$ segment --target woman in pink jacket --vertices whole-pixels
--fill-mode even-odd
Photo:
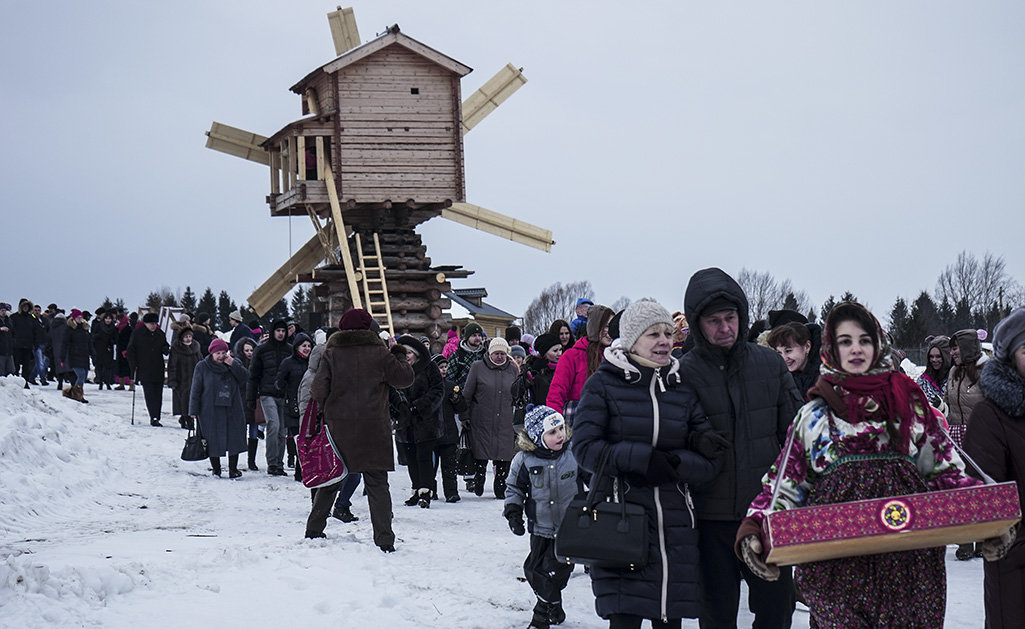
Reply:
[[[608,308],[602,305],[593,305],[588,312],[586,335],[582,337],[568,350],[561,357],[557,365],[545,404],[565,416],[567,424],[572,425],[573,411],[580,398],[585,381],[597,369],[603,358],[604,349],[613,343],[609,331],[609,323],[614,313]]]

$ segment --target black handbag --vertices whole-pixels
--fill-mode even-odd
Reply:
[[[456,462],[456,474],[462,476],[474,475],[476,472],[476,462],[470,444],[470,428],[464,428],[460,436],[457,449]]]
[[[607,445],[600,456],[587,497],[571,500],[555,536],[555,555],[568,563],[579,563],[598,567],[639,568],[647,563],[648,551],[648,520],[645,508],[641,505],[626,502],[622,495],[620,480],[607,477],[604,473],[610,451]],[[604,481],[612,482],[611,500],[602,501],[603,493],[601,487]]]
[[[185,461],[198,461],[205,460],[209,458],[207,443],[206,439],[202,437],[198,427],[198,421],[196,421],[197,426],[195,430],[190,429],[181,454],[181,459]]]

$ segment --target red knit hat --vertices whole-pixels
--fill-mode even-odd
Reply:
[[[220,351],[228,351],[229,347],[227,343],[223,340],[219,338],[215,338],[209,345],[208,350],[210,354]]]
[[[71,312],[71,318],[74,319],[83,316],[83,312],[80,310],[76,309],[72,309]]]
[[[370,314],[366,310],[357,308],[348,311],[343,314],[339,322],[338,326],[340,330],[367,330],[371,329],[373,320]]]

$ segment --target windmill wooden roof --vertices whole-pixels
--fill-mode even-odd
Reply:
[[[310,82],[321,72],[333,73],[347,66],[357,62],[391,45],[399,45],[416,54],[420,55],[462,77],[472,71],[470,67],[400,32],[398,25],[394,25],[384,34],[375,39],[350,50],[311,72],[289,89],[295,93],[302,94]]]

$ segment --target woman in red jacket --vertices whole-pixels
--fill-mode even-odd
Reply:
[[[602,305],[594,305],[588,312],[586,335],[582,337],[568,350],[561,357],[556,368],[546,402],[547,405],[563,415],[568,425],[572,426],[574,409],[581,396],[585,381],[598,367],[602,361],[603,351],[613,342],[609,332],[609,323],[614,313],[608,308]]]

